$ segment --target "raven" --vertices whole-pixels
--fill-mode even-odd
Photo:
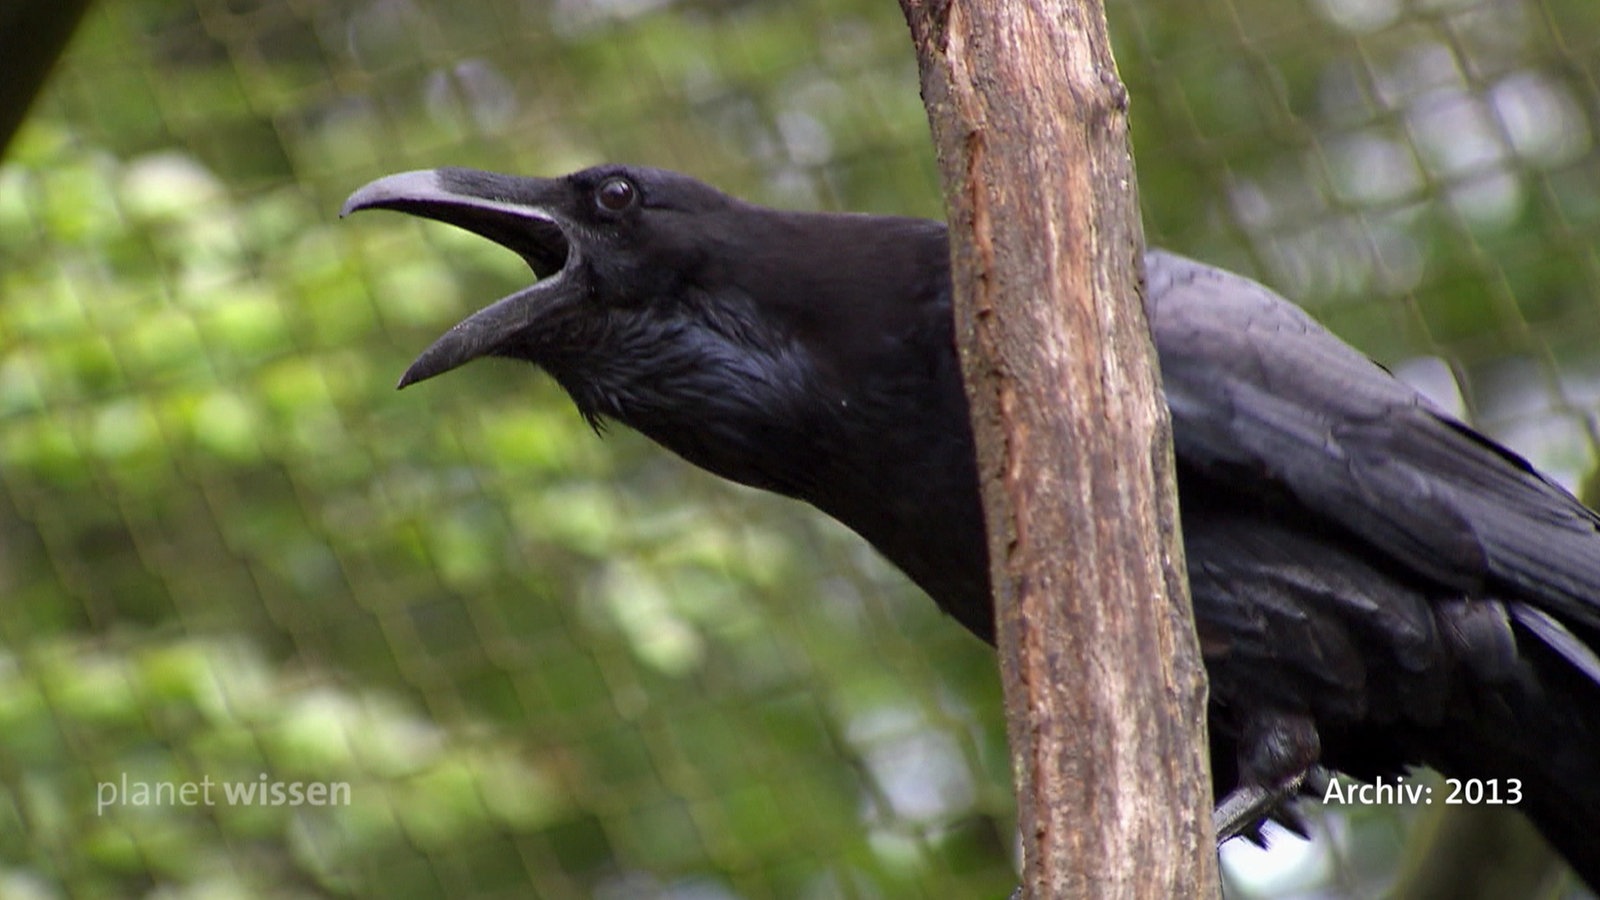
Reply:
[[[1600,887],[1600,518],[1516,455],[1447,414],[1260,284],[1173,254],[1147,254],[1147,302],[1173,425],[1183,528],[1196,623],[1211,686],[1209,715],[1221,834],[1253,833],[1265,815],[1293,819],[1281,802],[1325,767],[1371,781],[1424,763],[1455,779],[1492,779],[1505,799],[1516,801],[1589,884]],[[389,175],[354,192],[341,213],[380,207],[464,227],[521,254],[539,280],[462,320],[420,355],[399,381],[402,388],[487,355],[529,361],[555,377],[590,424],[618,420],[712,474],[809,502],[860,534],[965,627],[991,643],[995,635],[974,446],[954,339],[947,230],[940,222],[898,217],[781,211],[741,201],[680,173],[610,164],[547,180],[452,168]]]

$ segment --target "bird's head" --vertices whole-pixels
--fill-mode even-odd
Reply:
[[[489,238],[522,256],[539,280],[476,312],[450,329],[417,358],[398,382],[402,388],[444,373],[481,356],[524,358],[562,375],[565,368],[606,368],[629,360],[627,343],[647,342],[648,336],[633,333],[649,322],[682,315],[686,310],[665,308],[683,294],[684,282],[695,279],[710,248],[708,230],[718,215],[742,205],[736,200],[684,175],[642,167],[602,166],[554,179],[519,177],[459,168],[413,171],[385,177],[358,189],[346,202],[340,215],[368,209],[395,210],[447,223]]]
[[[903,382],[927,378],[939,362],[905,350],[926,332],[934,345],[949,345],[944,228],[939,223],[901,218],[777,211],[740,201],[684,175],[658,169],[605,165],[549,180],[450,168],[410,172],[382,178],[355,191],[342,210],[389,209],[438,220],[484,236],[520,254],[539,279],[460,321],[422,353],[399,380],[403,388],[487,355],[527,360],[546,370],[564,387],[591,423],[613,418],[634,427],[705,468],[739,481],[794,494],[807,494],[798,473],[819,463],[801,450],[873,398],[900,404]]]

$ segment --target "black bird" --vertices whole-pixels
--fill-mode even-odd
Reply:
[[[1369,780],[1424,763],[1456,779],[1496,779],[1591,886],[1600,886],[1600,629],[1600,518],[1509,450],[1454,419],[1258,283],[1169,253],[1148,254],[1148,306],[1173,421],[1184,535],[1197,625],[1210,680],[1213,763],[1223,834],[1251,833],[1264,814],[1292,817],[1278,802],[1323,766]],[[611,164],[548,180],[449,168],[392,175],[357,190],[342,210],[392,209],[457,225],[519,252],[540,280],[461,321],[422,354],[399,381],[402,388],[486,355],[530,361],[556,378],[588,421],[618,420],[715,475],[807,501],[859,533],[970,631],[993,642],[992,603],[974,449],[953,335],[947,232],[943,223],[908,218],[778,211],[743,202],[679,173]]]

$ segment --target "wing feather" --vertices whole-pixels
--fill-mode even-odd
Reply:
[[[1400,565],[1446,588],[1474,597],[1492,589],[1590,628],[1600,628],[1600,518],[1561,488],[1538,474],[1525,460],[1460,422],[1329,333],[1298,308],[1253,281],[1158,251],[1149,255],[1149,304],[1181,464],[1244,490],[1283,496],[1311,517],[1337,526]]]

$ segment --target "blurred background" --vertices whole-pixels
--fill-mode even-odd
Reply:
[[[447,164],[549,175],[612,159],[676,168],[768,205],[940,216],[942,207],[910,43],[897,6],[885,0],[125,0],[93,6],[0,165],[0,898],[121,897],[959,898],[1004,896],[1015,882],[1008,760],[994,659],[856,539],[805,507],[713,481],[626,431],[593,435],[547,378],[509,363],[482,363],[400,394],[391,387],[416,352],[465,313],[528,282],[520,260],[481,239],[396,215],[336,220],[344,195],[383,173]],[[1111,0],[1111,27],[1131,97],[1140,185],[1150,242],[1258,277],[1576,490],[1594,469],[1600,376],[1600,7],[1591,0]],[[1454,833],[1509,828],[1428,810],[1378,809],[1313,816],[1314,840],[1224,853],[1231,896],[1363,897],[1405,885]],[[1521,837],[1457,855],[1510,882],[1501,897],[1579,896]],[[186,803],[146,788],[208,782],[345,786],[344,803]]]

